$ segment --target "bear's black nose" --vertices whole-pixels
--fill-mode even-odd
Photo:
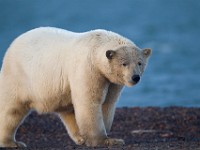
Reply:
[[[135,83],[139,82],[140,78],[140,76],[138,75],[134,75],[133,74],[132,79]]]

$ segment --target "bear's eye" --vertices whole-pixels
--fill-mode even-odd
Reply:
[[[125,63],[121,64],[125,67],[127,66],[127,63]]]
[[[140,62],[138,62],[138,65],[141,66],[143,64]]]

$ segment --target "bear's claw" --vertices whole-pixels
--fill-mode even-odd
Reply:
[[[76,137],[75,143],[78,145],[83,145],[85,142],[84,137],[83,139],[80,135],[79,137]]]
[[[16,142],[15,142],[18,148],[19,147],[27,147],[26,144],[20,141]]]
[[[5,147],[14,148],[18,148],[16,147],[22,148],[27,147],[25,143],[19,141],[19,142],[14,141],[16,142],[11,141],[13,142],[7,142],[3,144],[0,144],[0,147]]]

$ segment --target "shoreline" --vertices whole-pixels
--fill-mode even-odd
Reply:
[[[79,146],[75,145],[68,135],[61,121],[55,114],[51,114],[39,115],[35,112],[33,112],[26,118],[24,122],[19,128],[16,135],[16,139],[22,141],[26,143],[29,149],[86,149],[143,149],[200,149],[200,108],[192,107],[176,107],[127,107],[117,108],[116,111],[114,120],[111,131],[108,135],[110,137],[120,138],[124,139],[126,144],[121,147],[103,147],[89,148],[85,146]]]

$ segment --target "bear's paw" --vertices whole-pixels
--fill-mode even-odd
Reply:
[[[120,146],[125,145],[125,143],[123,139],[109,138],[108,137],[105,141],[105,145],[108,146]]]

